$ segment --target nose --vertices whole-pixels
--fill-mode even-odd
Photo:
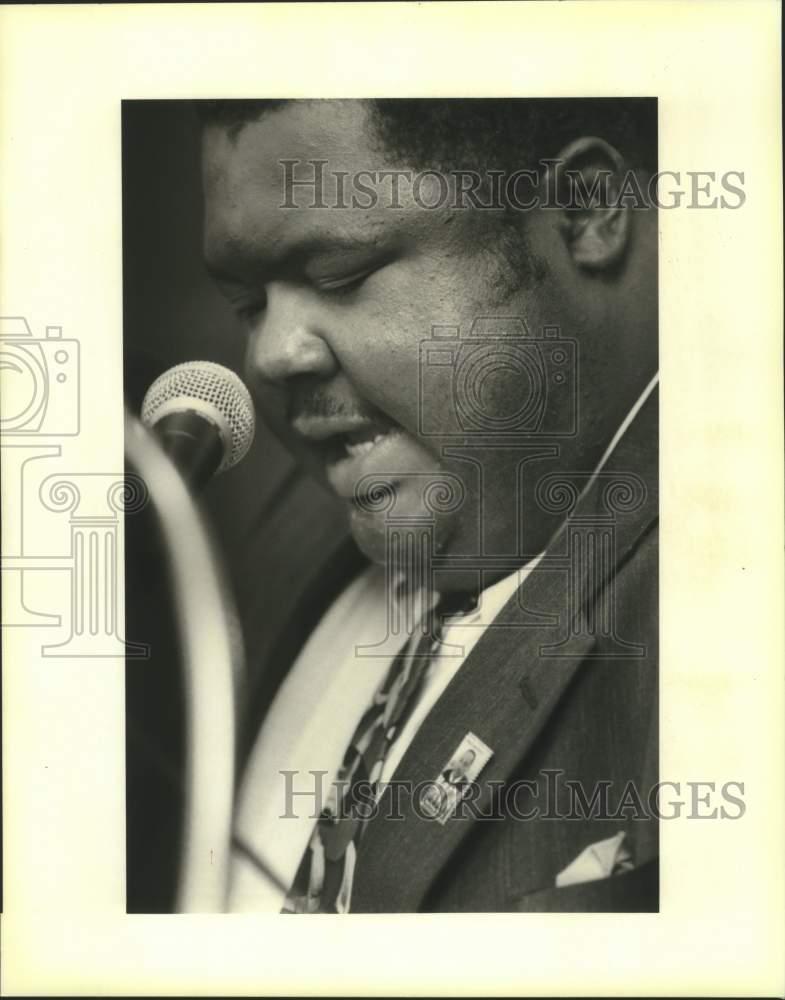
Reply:
[[[266,307],[251,330],[246,356],[246,371],[251,380],[280,387],[298,377],[307,376],[325,379],[334,374],[337,368],[336,359],[329,345],[325,328],[316,315],[316,309],[308,300],[307,292],[271,284],[267,290]]]

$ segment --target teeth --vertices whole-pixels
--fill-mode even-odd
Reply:
[[[375,446],[385,435],[384,433],[379,433],[372,439],[366,441],[355,443],[345,442],[345,448],[348,455],[352,457],[358,457],[365,454],[374,448]]]

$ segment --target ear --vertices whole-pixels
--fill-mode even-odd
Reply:
[[[630,210],[619,197],[626,169],[622,156],[615,148],[600,138],[584,137],[576,140],[563,149],[557,160],[555,176],[557,203],[562,214],[561,230],[573,262],[582,269],[593,271],[607,271],[619,264],[625,255],[629,244],[631,225]]]

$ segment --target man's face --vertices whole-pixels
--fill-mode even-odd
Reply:
[[[516,530],[495,509],[495,494],[484,490],[476,462],[443,455],[444,433],[455,425],[455,403],[448,384],[421,401],[427,409],[426,430],[421,419],[420,378],[421,342],[430,338],[433,325],[459,326],[464,335],[478,316],[521,316],[532,332],[559,320],[552,308],[563,299],[552,275],[536,282],[524,271],[516,274],[499,252],[492,227],[475,212],[449,207],[429,211],[415,204],[408,185],[402,185],[399,207],[391,207],[390,182],[377,188],[380,203],[374,208],[311,208],[313,189],[293,188],[297,208],[284,208],[283,160],[296,160],[295,177],[312,176],[311,160],[326,160],[324,199],[331,206],[339,199],[334,180],[337,174],[408,166],[390,162],[367,125],[365,106],[358,102],[305,102],[286,105],[243,127],[234,139],[221,126],[207,126],[204,143],[207,261],[221,289],[247,324],[246,376],[268,424],[296,455],[345,502],[356,541],[373,560],[385,558],[385,513],[366,509],[367,476],[380,476],[392,485],[395,518],[429,517],[426,486],[449,474],[459,479],[465,494],[455,508],[436,515],[436,550],[445,553],[478,552],[479,517],[497,552],[505,550]],[[505,412],[526,402],[517,398],[526,388],[504,372],[487,382],[485,402]],[[484,454],[486,482],[493,478],[493,461],[509,461],[509,456]],[[438,200],[426,184],[419,194],[426,205]]]

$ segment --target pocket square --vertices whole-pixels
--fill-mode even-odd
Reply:
[[[627,834],[622,831],[612,837],[589,845],[566,867],[556,875],[555,886],[559,888],[609,877],[620,872],[629,870],[633,867],[631,854],[623,842]]]

